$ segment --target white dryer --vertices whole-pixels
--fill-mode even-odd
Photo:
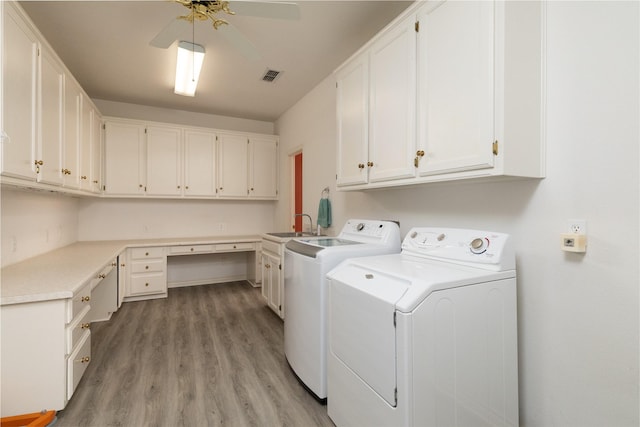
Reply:
[[[346,260],[326,275],[329,292],[328,337],[328,414],[338,427],[351,426],[518,426],[516,277],[514,252],[508,235],[494,232],[441,228],[414,228],[404,238],[401,254],[368,257]]]
[[[353,257],[400,253],[401,237],[398,223],[390,221],[351,219],[346,223],[337,237],[310,237],[291,240],[285,246],[284,296],[285,302],[284,347],[286,359],[298,378],[318,400],[323,401],[327,398],[326,385],[326,298],[325,275],[343,260]]]

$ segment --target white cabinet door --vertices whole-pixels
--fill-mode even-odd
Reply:
[[[263,282],[262,286],[266,287],[263,295],[266,295],[268,306],[282,317],[283,312],[282,305],[282,295],[280,285],[280,272],[279,267],[280,263],[280,259],[268,253],[263,253],[262,256]]]
[[[277,138],[257,137],[251,137],[249,147],[249,168],[250,174],[249,181],[250,185],[249,190],[249,197],[256,198],[275,199],[278,195],[278,172],[277,167],[278,155],[278,142]]]
[[[2,36],[4,40],[3,46],[2,71],[3,96],[2,121],[2,152],[1,163],[3,175],[35,181],[36,177],[35,158],[37,139],[37,103],[36,99],[37,89],[38,54],[39,44],[35,34],[18,13],[12,2],[2,2],[3,14]]]
[[[82,190],[91,191],[92,184],[91,181],[91,163],[93,112],[93,108],[89,102],[87,97],[83,95],[80,99],[80,139],[79,143],[80,151],[80,186]]]
[[[463,2],[449,1],[436,6],[428,5],[419,13],[420,29],[418,41],[419,129],[418,139],[419,149],[424,151],[424,155],[419,161],[419,175],[425,175],[492,167],[494,159],[492,149],[494,138],[494,2]]]
[[[103,148],[103,143],[102,120],[97,110],[94,109],[92,114],[91,129],[91,185],[90,190],[94,193],[101,193],[102,171],[102,161],[101,163]]]
[[[147,126],[146,133],[147,138],[146,147],[147,154],[146,158],[147,184],[146,192],[148,195],[171,196],[176,196],[182,194],[181,163],[181,138],[182,132],[181,128],[173,127]]]
[[[41,57],[40,96],[40,153],[35,160],[42,164],[35,167],[39,170],[38,181],[49,184],[62,185],[63,181],[62,168],[63,133],[64,107],[63,103],[64,91],[64,71],[62,66],[49,50],[43,48]]]
[[[367,166],[369,170],[369,182],[385,181],[416,176],[414,163],[416,140],[415,124],[416,114],[416,42],[415,15],[410,16],[388,31],[370,47],[370,96],[369,119],[369,152]]]
[[[64,186],[76,189],[80,187],[80,162],[79,155],[80,151],[81,125],[80,119],[81,113],[81,89],[77,85],[73,79],[67,75],[65,76],[64,117],[64,145],[62,166],[64,182]]]
[[[216,194],[216,134],[212,132],[199,131],[193,130],[185,130],[184,135],[184,196],[201,196],[214,197]]]
[[[369,77],[368,57],[364,54],[357,57],[342,68],[336,71],[337,97],[337,186],[363,184],[368,182],[368,169],[366,165],[368,161],[368,117]]]
[[[105,193],[111,195],[143,195],[145,188],[143,164],[142,160],[144,152],[144,132],[145,128],[143,124],[110,121],[106,121],[105,126]]]
[[[218,184],[218,194],[222,197],[246,198],[249,192],[247,184],[248,174],[247,164],[248,148],[248,139],[245,135],[218,134],[219,175]]]

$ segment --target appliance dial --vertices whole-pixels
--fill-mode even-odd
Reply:
[[[484,253],[487,249],[489,245],[489,240],[486,238],[476,238],[471,241],[471,242],[469,246],[472,253],[476,254],[480,254]]]
[[[359,223],[356,227],[357,231],[361,231],[365,228],[365,224],[363,223]]]

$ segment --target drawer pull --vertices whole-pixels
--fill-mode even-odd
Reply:
[[[84,323],[81,325],[81,329],[90,329],[90,323]]]
[[[90,300],[90,296],[85,296],[81,297],[81,302],[89,302]]]
[[[80,358],[82,359],[77,359],[76,362],[84,363],[88,363],[90,362],[90,358],[89,356],[85,356],[85,357]]]
[[[103,279],[107,276],[104,274],[99,274],[98,277],[99,279]]]
[[[148,281],[146,284],[145,282],[145,287],[148,287],[149,285]]]
[[[149,268],[149,266],[145,266],[145,270],[148,270]]]
[[[191,246],[190,251],[193,252],[194,250],[193,246],[192,248]]]
[[[112,262],[111,266],[113,267],[117,266],[117,263],[116,262]]]
[[[149,252],[147,252],[146,251],[145,256],[149,256]]]

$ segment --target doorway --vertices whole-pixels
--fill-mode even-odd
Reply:
[[[293,158],[293,195],[294,231],[299,232],[304,231],[302,230],[303,224],[303,216],[294,216],[303,213],[302,207],[303,191],[302,173],[303,163],[303,155],[301,151],[292,156]]]

